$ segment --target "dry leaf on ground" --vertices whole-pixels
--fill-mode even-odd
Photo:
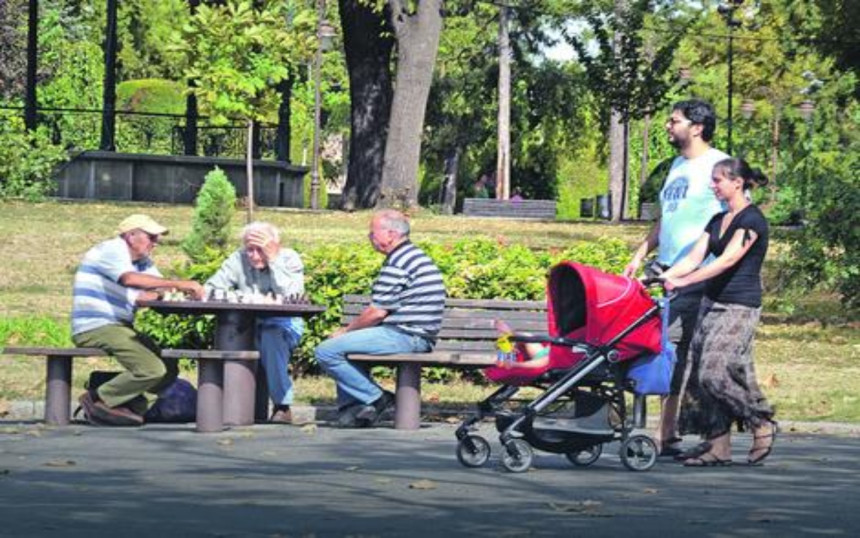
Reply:
[[[77,465],[74,460],[61,459],[57,459],[55,460],[51,460],[45,463],[45,466],[50,467],[69,467]]]
[[[426,490],[430,490],[437,489],[438,486],[437,483],[431,480],[422,479],[415,482],[409,484],[409,489]]]
[[[315,434],[317,431],[317,425],[312,423],[309,423],[304,425],[300,428],[302,432],[306,434],[311,435]]]

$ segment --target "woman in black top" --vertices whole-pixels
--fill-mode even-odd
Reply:
[[[761,268],[768,246],[768,225],[762,212],[748,200],[746,190],[766,184],[768,179],[741,159],[727,159],[715,164],[712,175],[712,187],[718,199],[726,203],[728,210],[714,216],[689,255],[663,274],[667,291],[706,280],[705,298],[702,303],[685,376],[679,425],[681,433],[699,433],[707,440],[699,446],[698,455],[684,460],[685,467],[731,465],[731,425],[736,422],[742,423],[755,434],[748,456],[750,465],[760,464],[771,452],[776,433],[773,411],[758,386],[751,354],[754,333],[761,313]],[[709,256],[713,256],[707,264],[701,265]]]

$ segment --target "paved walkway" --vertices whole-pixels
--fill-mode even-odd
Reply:
[[[438,423],[410,433],[382,427],[376,430],[338,430],[325,427],[256,426],[217,434],[196,434],[190,426],[149,425],[139,429],[114,429],[80,426],[59,429],[0,422],[0,537],[59,536],[65,537],[130,536],[276,537],[293,536],[605,536],[859,536],[860,528],[860,438],[786,433],[779,437],[775,453],[765,466],[690,470],[666,461],[645,474],[626,471],[610,446],[595,466],[574,469],[562,456],[538,453],[533,471],[510,475],[493,459],[485,469],[465,469],[455,459],[454,425]],[[743,461],[749,436],[739,436],[735,459]],[[495,441],[490,425],[483,432]]]

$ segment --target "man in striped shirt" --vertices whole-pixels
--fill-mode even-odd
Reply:
[[[348,361],[346,356],[351,353],[384,355],[402,353],[430,352],[441,326],[446,294],[441,273],[432,260],[409,240],[410,226],[407,217],[396,210],[383,210],[374,214],[370,226],[369,238],[375,250],[387,256],[379,275],[373,284],[371,303],[348,325],[339,329],[317,347],[315,354],[319,365],[337,381],[338,421],[342,427],[365,427],[375,425],[383,413],[393,406],[394,398],[392,394],[381,389],[365,370]]]
[[[164,279],[150,260],[151,252],[168,230],[148,216],[138,214],[129,217],[121,222],[117,230],[118,236],[95,246],[85,254],[74,278],[72,320],[72,340],[77,346],[100,348],[115,358],[126,370],[95,389],[88,390],[79,399],[88,421],[102,425],[133,426],[142,424],[145,405],[139,397],[145,391],[156,392],[173,382],[177,374],[176,364],[163,362],[155,345],[147,338],[134,330],[133,325],[136,306],[139,301],[157,299],[160,291],[175,289],[183,291],[198,299],[203,297],[204,287],[195,281]]]

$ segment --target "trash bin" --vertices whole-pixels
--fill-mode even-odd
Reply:
[[[602,219],[609,220],[611,217],[611,194],[604,195],[597,195],[595,198],[595,206],[597,209],[597,217]]]
[[[582,198],[580,202],[580,218],[594,218],[594,200],[590,198]]]

